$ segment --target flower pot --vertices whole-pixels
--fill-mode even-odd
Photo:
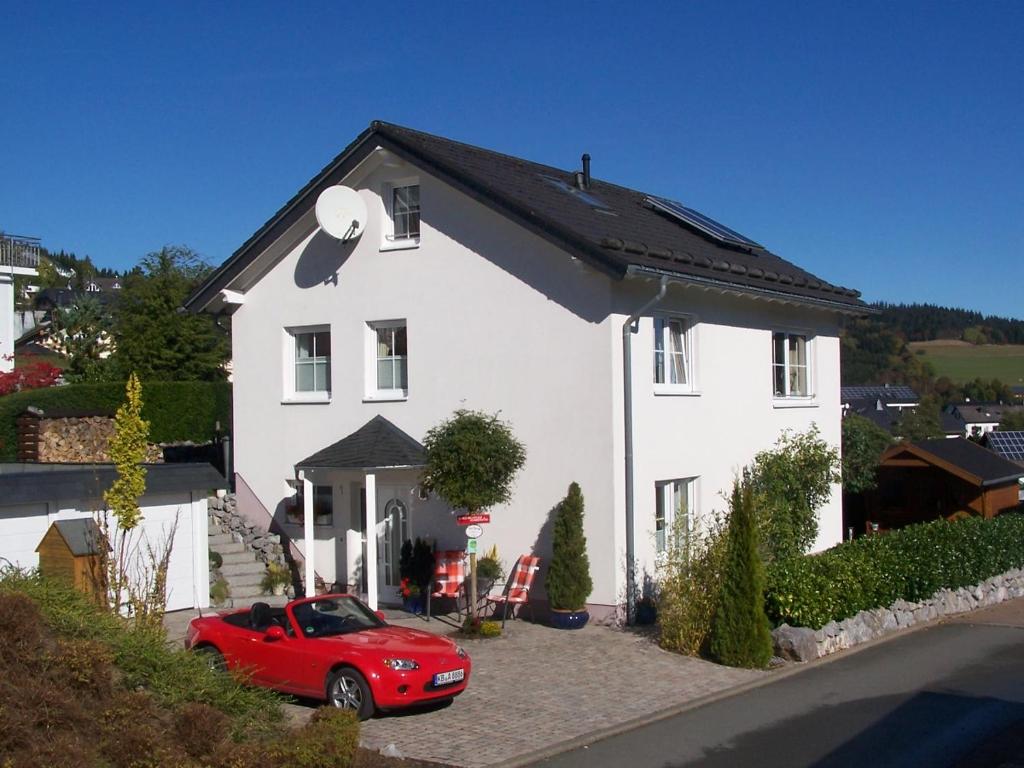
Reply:
[[[271,591],[274,596],[283,596],[285,593],[286,585],[278,583],[279,584],[272,584]]]
[[[579,629],[586,625],[589,619],[589,613],[585,608],[580,610],[570,610],[550,609],[550,616],[549,621],[552,627],[560,629]]]
[[[423,606],[422,597],[418,595],[414,596],[403,597],[403,607],[405,611],[414,614],[420,614],[423,610]]]

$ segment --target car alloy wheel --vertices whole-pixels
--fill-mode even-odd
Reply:
[[[225,657],[214,646],[204,646],[195,650],[206,662],[210,670],[216,672],[223,672],[227,669]]]
[[[329,703],[337,708],[353,710],[362,721],[373,715],[374,707],[371,691],[364,677],[357,670],[350,668],[343,668],[334,672],[329,679],[327,687]]]

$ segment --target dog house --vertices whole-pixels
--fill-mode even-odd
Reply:
[[[89,518],[56,521],[50,526],[36,550],[39,556],[39,568],[42,575],[47,578],[63,580],[72,584],[76,589],[86,592],[93,591],[103,566],[102,547],[107,545],[104,537],[95,521]]]

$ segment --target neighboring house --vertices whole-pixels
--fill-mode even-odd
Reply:
[[[948,407],[949,412],[959,420],[965,437],[977,437],[997,429],[1001,421],[1006,415],[1024,412],[1024,405],[1013,405],[1001,403],[979,403],[966,402],[953,404]]]
[[[966,514],[990,517],[1017,506],[1019,502],[1019,481],[1024,475],[1024,466],[1014,463],[979,445],[962,437],[954,439],[934,439],[892,446],[881,456],[878,474],[878,488],[869,494],[867,509],[868,528],[875,524],[883,530],[939,518],[948,518]]]
[[[982,439],[981,444],[1005,459],[1024,466],[1024,431],[1006,430],[995,430],[987,433]],[[1024,479],[1022,478],[1019,491],[1019,500],[1024,503]]]
[[[830,284],[689,208],[590,177],[589,156],[578,173],[568,172],[389,124],[374,122],[227,260],[185,303],[190,310],[232,315],[235,466],[240,511],[265,525],[270,515],[306,554],[306,572],[367,592],[371,603],[397,601],[398,551],[404,538],[428,536],[443,548],[465,547],[465,534],[444,502],[419,490],[425,433],[460,407],[501,414],[527,448],[527,459],[510,503],[493,509],[479,546],[497,545],[508,569],[522,552],[539,554],[544,572],[551,549],[551,512],[574,480],[584,490],[594,609],[618,605],[625,595],[627,555],[650,572],[676,517],[684,524],[727,505],[724,498],[740,470],[788,429],[802,431],[816,423],[828,444],[840,445],[839,318],[867,311],[857,292]],[[313,207],[322,191],[339,183],[357,190],[369,213],[360,237],[341,242],[319,229]],[[842,539],[839,486],[820,512],[819,549]]]
[[[225,487],[224,477],[208,464],[147,464],[146,492],[140,501],[142,518],[134,538],[137,553],[144,553],[147,543],[157,549],[164,545],[177,519],[167,577],[168,610],[209,606],[209,579],[207,497],[210,490]],[[62,464],[8,463],[0,467],[0,557],[20,567],[36,567],[39,561],[36,549],[54,521],[92,518],[106,508],[102,493],[110,487],[116,475],[113,466],[108,464]]]
[[[905,409],[915,409],[919,404],[920,398],[909,386],[884,384],[874,385],[842,386],[840,392],[843,415],[855,414],[870,420],[880,427],[896,435],[899,418]]]

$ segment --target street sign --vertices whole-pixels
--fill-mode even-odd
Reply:
[[[467,539],[467,554],[477,554],[477,541],[475,538]]]
[[[468,525],[488,523],[490,522],[490,515],[487,513],[479,513],[475,514],[470,514],[460,515],[456,518],[459,525]]]
[[[476,539],[482,536],[483,532],[482,526],[478,524],[470,524],[466,529],[466,536],[470,539]]]

